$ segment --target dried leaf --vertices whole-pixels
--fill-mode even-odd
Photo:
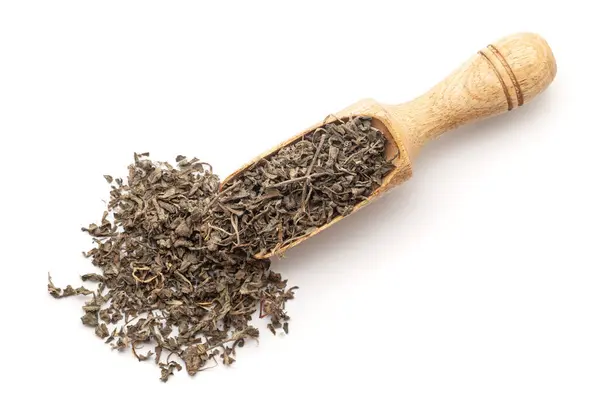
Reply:
[[[236,360],[228,354],[227,350],[226,352],[223,353],[223,364],[225,365],[229,365],[233,364]]]
[[[99,337],[103,339],[109,336],[108,328],[107,328],[106,324],[102,323],[103,324],[100,324],[96,327],[95,334]]]
[[[195,375],[205,364],[208,359],[208,355],[206,349],[201,343],[197,345],[193,345],[186,348],[182,355],[182,358],[185,364],[186,369],[189,375]]]
[[[93,311],[89,312],[86,312],[84,316],[82,317],[81,318],[82,323],[87,326],[93,327],[97,327],[98,325],[98,315],[97,311]]]
[[[106,279],[101,275],[93,273],[88,273],[90,274],[85,274],[81,276],[82,281],[102,282]]]
[[[183,367],[178,363],[174,361],[171,361],[167,364],[163,363],[159,364],[161,369],[161,381],[166,382],[167,382],[169,378],[173,375],[173,371],[175,370],[180,371]]]
[[[86,295],[93,294],[92,291],[82,286],[78,288],[74,288],[70,285],[63,289],[56,287],[53,283],[49,274],[48,276],[48,293],[55,298],[61,298],[78,295]]]

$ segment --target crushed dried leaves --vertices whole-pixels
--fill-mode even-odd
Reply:
[[[268,328],[275,334],[279,329],[288,332],[288,317],[284,304],[294,296],[295,287],[288,288],[287,281],[270,269],[270,261],[257,259],[253,255],[276,249],[341,215],[346,215],[375,189],[392,166],[384,156],[385,136],[371,125],[370,119],[360,117],[344,122],[327,124],[248,170],[219,191],[220,181],[210,165],[193,158],[178,156],[175,165],[150,160],[148,153],[135,154],[126,180],[104,176],[110,187],[110,201],[99,222],[82,229],[92,237],[95,246],[85,254],[101,272],[82,275],[82,281],[98,283],[94,291],[81,287],[56,288],[48,275],[48,292],[56,298],[80,295],[89,297],[83,308],[82,324],[95,329],[95,334],[115,350],[122,351],[129,349],[139,361],[154,360],[161,372],[161,380],[166,381],[184,366],[190,376],[204,369],[211,360],[230,365],[236,361],[236,349],[259,336],[259,330],[250,324],[253,314],[258,311],[260,318],[269,318]]]

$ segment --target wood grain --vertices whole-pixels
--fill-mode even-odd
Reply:
[[[555,77],[557,69],[553,53],[545,40],[537,34],[523,33],[507,37],[482,49],[458,69],[444,80],[416,99],[407,103],[395,106],[386,106],[394,116],[404,133],[404,140],[408,140],[414,156],[423,145],[442,134],[465,124],[504,113],[527,103],[548,87]]]

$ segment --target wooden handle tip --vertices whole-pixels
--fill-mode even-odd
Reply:
[[[480,51],[480,54],[486,58],[503,84],[507,98],[508,108],[511,109],[527,103],[546,89],[555,78],[557,71],[556,61],[553,52],[546,40],[536,33],[519,33],[504,38]]]

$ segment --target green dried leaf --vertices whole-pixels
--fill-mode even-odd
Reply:
[[[93,292],[84,287],[74,288],[70,285],[63,289],[56,287],[53,283],[49,274],[48,276],[48,291],[50,295],[57,299],[71,296],[82,295],[86,295],[93,294]]]
[[[105,281],[105,277],[104,277],[101,275],[93,273],[89,273],[81,276],[81,279],[84,281],[101,282]]]
[[[182,358],[185,364],[186,369],[189,375],[195,375],[205,364],[208,359],[208,355],[206,349],[201,343],[197,345],[193,345],[186,348],[182,355]]]
[[[233,364],[236,360],[227,353],[227,351],[223,353],[223,364],[225,365],[229,365]]]
[[[160,363],[159,365],[161,369],[161,381],[166,382],[167,382],[169,378],[173,375],[173,371],[175,370],[180,371],[183,367],[178,363],[174,361],[170,361],[168,364],[164,363]]]
[[[96,327],[95,334],[102,339],[103,339],[109,336],[108,328],[107,328],[106,324],[102,323],[103,324],[100,324]]]
[[[82,317],[81,318],[82,323],[87,326],[92,327],[97,327],[98,325],[98,315],[97,311],[93,311],[89,312],[86,312],[84,316]]]

